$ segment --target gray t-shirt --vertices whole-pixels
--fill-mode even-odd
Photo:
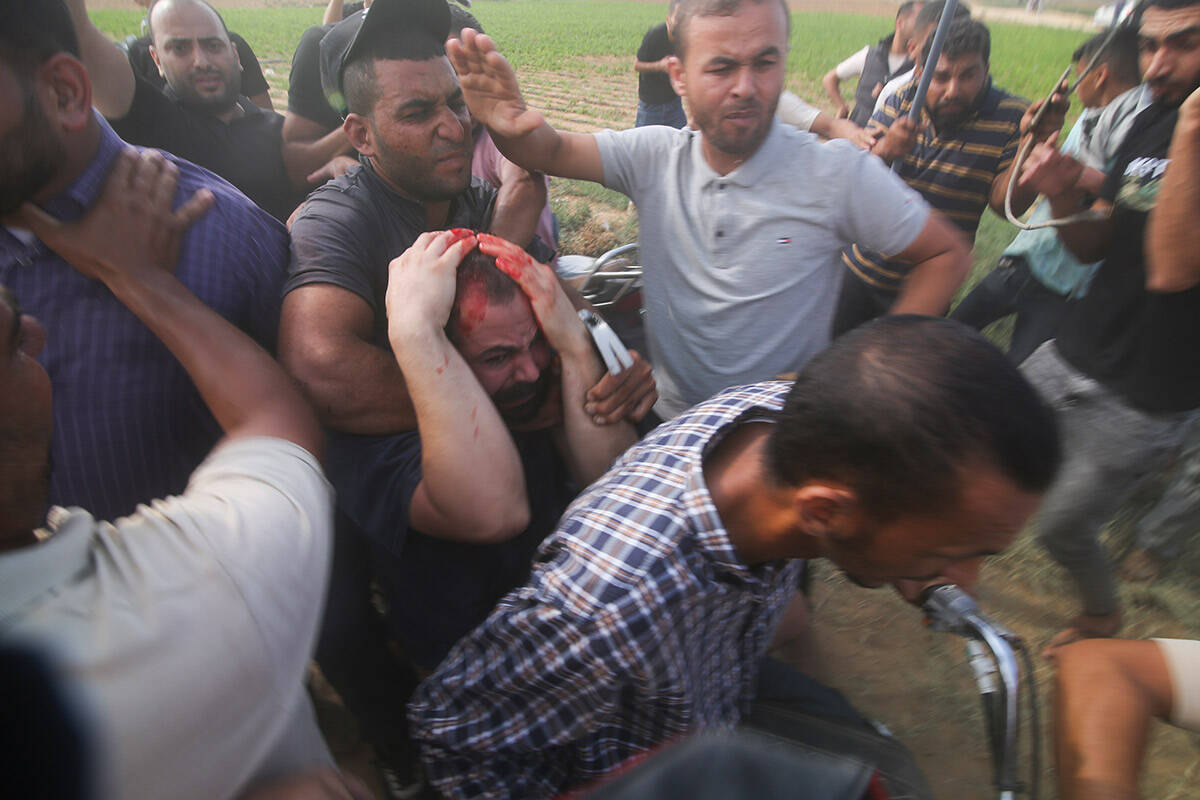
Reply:
[[[648,341],[660,393],[659,414],[671,416],[729,386],[757,381],[798,369],[830,342],[830,326],[842,275],[840,251],[855,241],[887,254],[902,252],[915,240],[928,218],[929,206],[875,158],[844,141],[825,142],[775,121],[761,148],[735,171],[721,177],[704,161],[700,132],[655,126],[595,134],[603,164],[605,185],[629,196],[639,209],[641,259],[644,266]]]

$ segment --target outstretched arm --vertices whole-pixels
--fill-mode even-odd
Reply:
[[[607,425],[598,424],[585,410],[587,392],[605,375],[605,368],[593,349],[590,335],[550,267],[535,261],[516,245],[494,236],[482,233],[478,238],[481,251],[496,258],[497,267],[514,279],[529,298],[536,318],[548,342],[557,352],[561,362],[561,382],[564,443],[564,453],[574,478],[582,484],[589,484],[605,472],[615,459],[636,441],[636,431],[626,419]]]
[[[461,38],[447,40],[446,51],[459,77],[465,99],[473,115],[487,126],[499,150],[513,162],[532,172],[543,172],[558,176],[600,182],[604,175],[598,147],[592,135],[557,131],[549,125],[540,113],[528,108],[522,95],[512,66],[498,51],[490,37],[468,28],[462,31]]]
[[[103,116],[110,119],[120,119],[127,114],[133,102],[136,83],[133,69],[125,52],[116,44],[95,27],[87,13],[85,0],[66,0],[67,7],[72,17],[78,38],[83,62],[89,73],[93,88],[93,103]]]
[[[828,97],[835,107],[835,117],[840,120],[847,117],[850,110],[840,90],[840,81],[836,67],[830,70],[823,76],[822,83]]]
[[[291,441],[320,457],[323,436],[311,409],[276,362],[250,338],[205,305],[177,280],[173,273],[183,232],[212,205],[212,194],[203,189],[172,211],[178,169],[153,149],[139,155],[129,149],[118,156],[97,203],[77,222],[62,223],[27,203],[14,221],[27,227],[80,272],[103,282],[168,348],[181,363],[228,438],[271,436]]]
[[[1163,178],[1157,202],[1149,217],[1146,235],[1146,263],[1147,289],[1162,292],[1176,292],[1188,289],[1200,283],[1200,226],[1195,225],[1200,213],[1200,90],[1195,90],[1181,107],[1168,155],[1170,162]]]
[[[496,407],[444,331],[455,299],[457,269],[464,256],[476,246],[475,235],[468,231],[454,230],[422,234],[406,252],[391,262],[387,295],[389,337],[395,358],[403,372],[419,426],[422,455],[422,478],[414,493],[409,514],[409,524],[430,536],[481,543],[502,541],[520,533],[529,523],[530,515],[522,463],[511,436]]]

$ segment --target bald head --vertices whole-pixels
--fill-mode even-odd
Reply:
[[[151,53],[163,77],[174,93],[179,103],[195,111],[227,119],[232,116],[241,88],[241,65],[223,20],[214,8],[203,0],[158,0],[151,6],[148,16],[152,41]]]

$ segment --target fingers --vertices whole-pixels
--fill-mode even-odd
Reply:
[[[610,424],[626,419],[636,422],[641,420],[657,400],[657,392],[650,365],[635,351],[629,351],[634,358],[634,364],[617,375],[606,373],[597,384],[587,391],[584,410],[597,425]]]
[[[175,222],[181,230],[188,228],[197,220],[211,209],[215,201],[213,193],[208,188],[202,188],[189,197],[174,213]]]
[[[25,202],[18,210],[5,219],[5,223],[18,227],[26,228],[49,245],[61,232],[63,225],[60,221],[51,216],[31,202]]]

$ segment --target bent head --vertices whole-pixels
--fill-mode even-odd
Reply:
[[[94,125],[91,107],[91,85],[86,70],[78,59],[79,47],[71,20],[61,0],[13,0],[0,9],[0,216],[16,210],[25,201],[47,197],[74,177],[88,153],[85,132]]]
[[[895,21],[894,36],[894,42],[901,47],[906,47],[908,42],[912,35],[917,15],[923,4],[918,0],[905,0],[898,9]]]
[[[898,579],[924,580],[975,566],[981,557],[1004,549],[1014,538],[1053,479],[1060,457],[1054,414],[1007,358],[975,331],[945,319],[910,316],[888,317],[841,338],[803,370],[789,395],[767,446],[767,470],[774,483],[791,491],[807,532],[820,542],[821,551],[858,583],[871,586]]]
[[[1200,86],[1200,3],[1196,0],[1149,0],[1149,4],[1142,8],[1138,25],[1140,60],[1144,81],[1149,85],[1156,101],[1176,107]]]
[[[955,19],[947,32],[938,63],[933,67],[926,100],[928,110],[935,125],[940,128],[953,128],[969,116],[988,85],[990,50],[990,34],[986,26],[979,22],[969,19]],[[923,61],[928,59],[932,42],[932,38],[925,45]]]
[[[1129,26],[1122,26],[1109,38],[1108,32],[1097,34],[1086,41],[1074,52],[1072,59],[1075,64],[1077,75],[1082,74],[1095,57],[1093,69],[1077,83],[1076,93],[1085,108],[1099,108],[1124,91],[1138,85],[1141,79],[1138,58],[1138,40],[1135,32]]]
[[[782,0],[681,0],[674,6],[674,39],[678,60],[671,65],[670,78],[677,93],[687,101],[692,121],[702,133],[710,163],[716,158],[715,168],[732,167],[755,152],[768,135],[786,76],[790,16]]]
[[[150,51],[161,74],[182,105],[200,112],[217,116],[231,115],[241,90],[242,67],[223,20],[216,10],[203,0],[158,0],[152,7],[148,16],[149,28],[153,44]]]
[[[22,315],[14,298],[5,287],[0,286],[0,551],[16,543],[40,524],[47,497],[50,462],[49,450],[52,427],[52,399],[50,381],[45,371],[35,359],[44,344],[45,332],[31,316]]]
[[[917,65],[923,65],[923,54],[925,47],[939,23],[945,8],[945,0],[936,0],[923,5],[914,16],[912,30],[907,43],[908,57]],[[954,19],[969,18],[970,10],[966,3],[961,2],[955,6]]]
[[[534,419],[550,393],[553,376],[550,369],[553,354],[538,325],[529,301],[516,282],[496,267],[494,259],[475,249],[464,258],[458,269],[455,301],[447,327],[447,334],[508,424],[519,424]]]

